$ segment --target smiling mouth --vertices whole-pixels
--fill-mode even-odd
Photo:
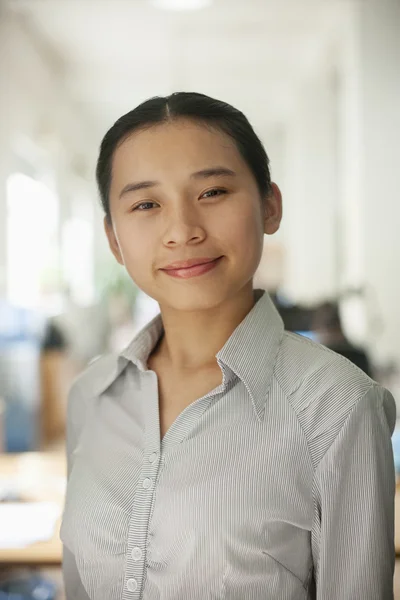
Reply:
[[[203,259],[208,262],[197,262],[189,266],[181,266],[172,268],[170,267],[161,270],[168,275],[173,277],[186,279],[204,274],[213,270],[220,262],[223,257],[222,256],[215,259]]]

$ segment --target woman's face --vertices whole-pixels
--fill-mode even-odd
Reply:
[[[110,198],[112,225],[104,221],[111,249],[119,262],[124,265],[138,287],[165,307],[189,311],[215,307],[230,299],[247,285],[252,285],[252,280],[261,258],[264,233],[273,234],[279,227],[281,216],[281,201],[279,189],[275,185],[271,197],[263,204],[253,175],[229,136],[188,120],[182,120],[151,127],[133,134],[118,147],[113,158]],[[168,271],[164,269],[173,263],[192,259],[215,260],[206,272],[186,271]]]

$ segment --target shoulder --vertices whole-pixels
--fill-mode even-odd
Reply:
[[[90,403],[110,386],[116,379],[126,366],[128,362],[126,359],[116,354],[107,354],[94,358],[88,365],[75,379],[72,384],[69,392],[67,409],[69,421],[75,422],[82,420],[82,414],[85,413]]]
[[[365,410],[376,409],[383,405],[388,412],[389,422],[393,420],[394,401],[388,392],[382,388],[361,370],[344,357],[324,347],[298,335],[285,332],[275,366],[275,376],[297,418],[306,437],[314,465],[318,462],[340,431],[352,411],[357,405],[364,406]]]
[[[73,387],[77,388],[96,395],[100,393],[118,376],[120,361],[120,356],[111,353],[98,356],[91,360],[87,366],[76,378],[73,383]]]
[[[285,332],[275,366],[275,373],[282,387],[287,394],[292,395],[297,389],[312,386],[317,392],[316,385],[319,392],[329,388],[334,388],[338,390],[345,387],[348,393],[350,388],[356,395],[365,393],[374,383],[372,379],[346,358],[331,350],[300,335]]]

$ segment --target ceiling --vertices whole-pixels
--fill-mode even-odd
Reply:
[[[330,63],[340,39],[340,29],[349,0],[215,0],[211,7],[196,12],[174,13],[157,9],[147,0],[6,0],[13,10],[23,13],[31,26],[65,62],[66,83],[76,101],[93,116],[99,128],[103,129],[147,97],[183,90],[201,91],[232,103],[244,111],[257,128],[270,128],[284,121],[294,102],[300,86],[315,69]]]

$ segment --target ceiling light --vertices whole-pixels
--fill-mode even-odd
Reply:
[[[152,4],[156,7],[161,9],[175,11],[187,11],[198,10],[206,7],[211,5],[213,0],[152,0]]]

